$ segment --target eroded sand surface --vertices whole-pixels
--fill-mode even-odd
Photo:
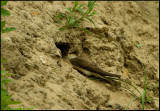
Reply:
[[[76,46],[81,47],[88,58],[89,58],[103,70],[117,74],[128,73],[128,81],[137,87],[142,93],[144,78],[143,69],[141,64],[144,63],[147,75],[149,88],[152,84],[159,83],[159,13],[157,9],[159,6],[159,2],[129,2],[103,1],[95,2],[99,5],[95,9],[99,14],[94,16],[93,19],[97,27],[95,28],[91,23],[86,20],[82,23],[83,27],[88,27],[91,33],[89,35],[82,31],[77,29],[68,29],[60,32],[59,29],[62,25],[53,22],[52,17],[56,11],[65,12],[65,8],[73,6],[74,2],[68,1],[55,1],[51,2],[47,1],[9,1],[6,7],[11,13],[11,15],[7,17],[3,17],[7,22],[7,27],[14,26],[18,30],[8,33],[2,34],[2,39],[5,41],[1,43],[2,57],[8,61],[3,65],[3,69],[7,70],[18,75],[11,78],[14,80],[8,84],[6,88],[8,89],[9,93],[13,94],[13,100],[22,101],[22,104],[15,105],[12,107],[29,107],[36,106],[36,109],[58,109],[69,110],[73,109],[82,110],[90,110],[103,109],[107,110],[112,109],[124,109],[134,96],[129,92],[117,86],[100,80],[91,80],[84,76],[72,67],[67,61],[66,55],[69,48]],[[145,109],[159,109],[159,101],[155,101],[152,103],[146,104]],[[156,86],[149,94],[155,99],[159,98],[159,86]],[[136,110],[141,109],[141,105],[137,99],[130,105],[129,109]],[[143,47],[136,47],[137,44],[141,44]],[[64,57],[60,57],[60,50]],[[80,2],[80,4],[86,3],[88,2]],[[125,86],[125,83],[120,85]]]

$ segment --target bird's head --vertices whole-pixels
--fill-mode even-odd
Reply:
[[[74,47],[70,49],[68,53],[69,60],[70,59],[72,59],[77,57],[81,55],[81,51],[79,47]]]

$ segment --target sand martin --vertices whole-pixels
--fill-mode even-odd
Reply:
[[[87,76],[91,76],[92,75],[100,77],[105,77],[103,78],[110,77],[116,77],[120,78],[121,76],[119,75],[110,73],[105,71],[101,69],[96,65],[88,59],[83,57],[82,56],[82,52],[81,52],[79,47],[73,47],[75,48],[71,48],[68,53],[68,57],[70,62],[76,70],[80,71],[81,72]]]

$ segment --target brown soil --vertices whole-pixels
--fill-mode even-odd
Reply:
[[[129,78],[126,80],[136,86],[142,93],[144,78],[144,71],[141,64],[144,64],[148,80],[148,87],[155,83],[159,83],[159,14],[158,10],[159,6],[159,1],[152,1],[138,2],[130,1],[126,2],[118,1],[101,1],[95,2],[99,5],[95,9],[99,14],[95,15],[92,19],[95,23],[97,28],[91,23],[86,20],[82,23],[83,27],[87,27],[91,33],[89,34],[77,29],[68,29],[60,32],[59,29],[62,25],[53,22],[52,17],[56,11],[65,12],[67,7],[72,7],[75,2],[67,1],[8,1],[6,8],[11,12],[11,16],[3,17],[7,22],[7,27],[15,26],[17,30],[8,33],[2,34],[2,39],[5,40],[1,43],[2,57],[8,61],[3,64],[3,69],[18,75],[11,77],[12,81],[6,87],[11,94],[13,94],[13,100],[22,101],[22,104],[14,105],[12,107],[31,107],[36,106],[36,109],[58,109],[69,110],[73,109],[82,110],[94,110],[125,109],[126,105],[135,97],[130,93],[122,88],[106,82],[98,80],[91,80],[84,76],[72,67],[66,60],[67,51],[72,47],[76,46],[80,47],[88,58],[89,58],[101,68],[106,71],[117,74],[128,73]],[[154,101],[145,105],[145,109],[154,110],[159,108],[159,100]],[[157,86],[148,94],[155,99],[159,98],[159,86]],[[136,110],[141,109],[140,101],[136,100],[129,107],[129,109]],[[141,44],[143,47],[136,47],[137,44]],[[88,2],[80,2],[80,4]],[[125,86],[125,83],[120,85]],[[126,87],[130,88],[130,86],[126,86]]]

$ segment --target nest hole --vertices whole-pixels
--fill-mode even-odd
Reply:
[[[63,59],[65,57],[66,57],[70,48],[70,44],[69,43],[65,43],[57,42],[59,43],[55,43],[57,48],[59,48],[61,51]]]

